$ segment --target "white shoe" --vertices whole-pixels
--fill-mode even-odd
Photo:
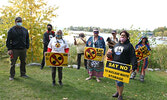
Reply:
[[[9,77],[10,82],[11,81],[15,79],[14,78]]]
[[[99,82],[100,82],[99,78],[96,78],[96,81]]]
[[[90,77],[89,77],[84,80],[90,80],[92,78]]]

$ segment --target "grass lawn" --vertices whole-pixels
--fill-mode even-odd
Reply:
[[[112,97],[112,94],[116,92],[115,81],[111,79],[106,78],[102,78],[100,83],[97,83],[95,79],[90,80],[85,82],[85,78],[88,77],[87,71],[82,67],[80,70],[75,69],[71,68],[64,68],[63,71],[63,82],[64,86],[62,87],[57,84],[54,88],[52,85],[51,74],[51,68],[46,67],[42,70],[41,71],[39,66],[27,66],[27,75],[31,78],[25,79],[21,77],[20,76],[20,71],[19,67],[16,67],[16,71],[15,80],[13,81],[9,81],[9,74],[10,64],[7,62],[0,61],[0,100],[64,100],[62,99],[69,100],[116,100],[118,99]],[[135,80],[130,80],[130,83],[125,85],[123,96],[124,100],[167,100],[167,73],[163,72],[147,72],[146,74],[145,81],[146,82],[142,83],[137,79],[139,79],[139,75],[138,74]],[[56,79],[58,79],[57,76]]]

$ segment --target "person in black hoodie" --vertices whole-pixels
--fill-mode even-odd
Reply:
[[[41,64],[41,68],[40,69],[42,70],[45,64],[45,57],[44,53],[47,52],[47,48],[49,47],[47,47],[51,39],[51,38],[55,36],[55,32],[53,31],[52,30],[52,26],[53,25],[49,24],[47,26],[47,31],[44,33],[43,38],[43,46],[44,44],[43,53],[43,58]]]
[[[134,71],[137,67],[137,61],[135,53],[135,50],[132,44],[130,43],[129,38],[129,33],[127,31],[123,31],[119,34],[121,35],[119,41],[120,42],[116,44],[112,50],[112,54],[113,60],[114,61],[127,64],[131,64],[133,66],[132,70]],[[116,82],[117,92],[112,96],[114,97],[118,97],[118,100],[122,100],[122,96],[124,85],[123,87],[123,82],[117,81]]]

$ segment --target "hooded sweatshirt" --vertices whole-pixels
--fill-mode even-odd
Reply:
[[[130,39],[126,40],[123,44],[119,42],[119,43],[116,44],[112,50],[112,53],[113,61],[117,61],[118,62],[128,64],[130,64],[134,67],[132,68],[134,71],[137,67],[137,61],[135,53],[135,50],[133,46],[130,42],[129,40]]]

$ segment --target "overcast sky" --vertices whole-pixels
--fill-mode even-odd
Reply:
[[[134,26],[133,27],[137,29],[139,28],[143,29],[152,30],[155,28],[162,26],[167,26],[167,8],[166,3],[167,5],[167,0],[47,0],[50,6],[51,5],[56,5],[60,7],[57,11],[58,16],[57,18],[53,20],[52,24],[55,26],[59,27],[80,26],[92,26],[106,28],[118,29],[122,28],[129,29],[132,24]],[[0,0],[0,7],[2,7],[2,5],[6,4],[7,0]]]

